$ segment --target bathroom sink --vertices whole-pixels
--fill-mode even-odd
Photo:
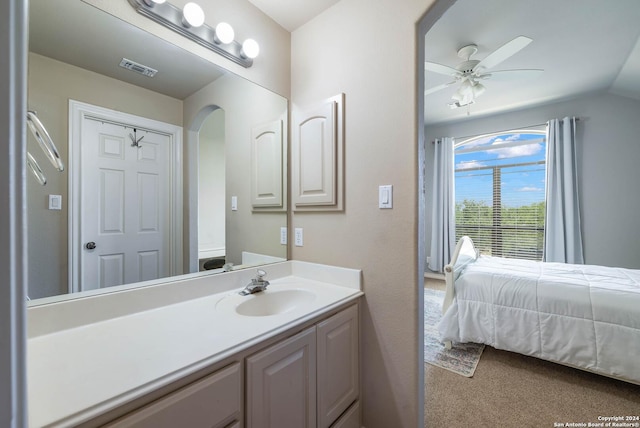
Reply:
[[[237,314],[245,316],[252,316],[256,317],[277,315],[291,311],[305,305],[309,304],[315,300],[316,296],[313,292],[301,289],[287,289],[285,290],[267,290],[247,296],[234,295],[223,299],[218,303],[217,307],[228,308],[232,307]]]

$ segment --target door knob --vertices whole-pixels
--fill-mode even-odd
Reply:
[[[89,242],[85,244],[85,248],[89,250],[92,250],[96,248],[96,243],[94,242]]]

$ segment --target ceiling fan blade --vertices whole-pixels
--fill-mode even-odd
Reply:
[[[449,76],[456,76],[460,74],[460,72],[454,68],[436,63],[429,62],[425,62],[425,70]]]
[[[450,82],[439,85],[436,86],[425,90],[424,94],[427,95],[431,94],[438,91],[450,86],[456,83],[456,80]]]
[[[506,70],[494,71],[478,76],[479,79],[489,78],[496,81],[508,81],[533,78],[542,74],[545,71],[541,69],[515,69],[511,70]]]
[[[532,39],[524,36],[519,36],[508,42],[490,54],[482,60],[474,67],[473,71],[481,71],[482,69],[489,70],[518,52],[532,42]]]

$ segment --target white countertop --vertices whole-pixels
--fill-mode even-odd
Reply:
[[[266,293],[292,288],[312,291],[316,296],[313,301],[284,313],[268,316],[243,316],[216,306],[222,299],[234,299],[239,289],[229,289],[229,284],[235,284],[253,275],[252,271],[207,276],[148,287],[147,293],[158,293],[157,287],[171,287],[172,291],[163,290],[164,300],[154,307],[141,310],[117,311],[119,316],[92,319],[93,314],[84,314],[99,302],[100,296],[53,304],[59,307],[33,308],[50,317],[58,310],[65,311],[65,316],[82,320],[73,325],[63,322],[44,334],[33,335],[28,341],[28,396],[30,426],[70,426],[92,418],[223,359],[344,303],[360,296],[360,271],[290,261],[264,267],[268,270],[278,271],[281,276],[271,280]],[[130,298],[129,294],[136,291],[138,300],[145,295],[137,289],[119,293],[117,301],[110,295],[112,305]],[[46,322],[34,315],[34,322]],[[179,293],[181,298],[171,299],[174,293]],[[193,291],[198,297],[184,296]],[[260,298],[255,294],[245,299]],[[210,288],[210,293],[203,292],[203,288]]]

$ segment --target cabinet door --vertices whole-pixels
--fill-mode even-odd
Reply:
[[[246,359],[246,397],[247,415],[246,422],[248,428],[312,428],[316,426],[316,343],[315,326],[276,344]]]
[[[343,125],[344,117],[344,94],[339,94],[312,108],[293,110],[293,134],[291,154],[292,174],[292,198],[294,209],[298,211],[311,210],[343,210],[344,164],[343,158],[344,142],[344,129]]]
[[[358,398],[359,390],[358,317],[357,305],[354,305],[322,322],[317,325],[318,366],[317,370],[318,404],[318,428],[327,428]]]
[[[146,428],[173,428],[178,427],[201,428],[223,428],[229,426],[241,417],[242,395],[240,363],[235,363],[206,377],[121,418],[106,426],[110,428],[123,428],[127,427]]]
[[[359,402],[355,402],[348,411],[339,418],[330,428],[360,428],[360,413]]]

